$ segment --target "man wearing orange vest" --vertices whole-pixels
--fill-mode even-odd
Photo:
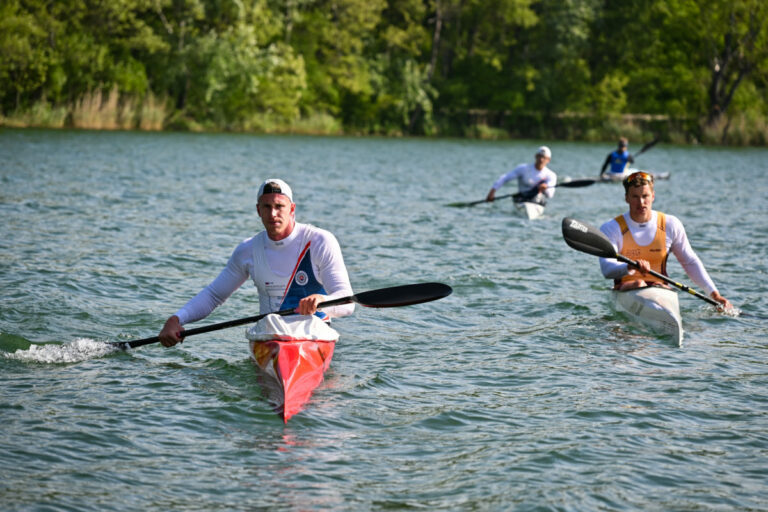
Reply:
[[[604,277],[614,279],[616,290],[625,290],[657,285],[666,286],[663,281],[648,273],[649,269],[667,276],[666,264],[669,253],[673,253],[689,277],[725,308],[732,308],[730,302],[719,293],[701,261],[691,247],[680,219],[651,209],[655,197],[654,190],[653,175],[643,172],[635,172],[623,180],[625,199],[629,206],[629,211],[603,224],[600,229],[609,239],[616,249],[618,253],[638,262],[640,268],[634,268],[613,258],[599,258]]]

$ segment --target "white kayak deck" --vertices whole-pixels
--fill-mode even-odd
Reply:
[[[544,212],[546,204],[546,198],[543,193],[539,193],[535,196],[525,201],[515,201],[514,203],[516,211],[519,215],[530,220],[538,218],[542,216]]]
[[[540,217],[544,214],[545,206],[541,204],[533,202],[518,202],[514,204],[516,209],[517,213],[527,219],[535,219]]]
[[[682,346],[683,338],[682,318],[681,317],[677,292],[667,288],[654,286],[625,291],[612,291],[612,302],[617,310],[623,312],[636,321],[649,327],[657,333],[671,336],[677,346]]]

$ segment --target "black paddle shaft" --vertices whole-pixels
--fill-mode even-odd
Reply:
[[[650,149],[659,142],[660,139],[657,137],[651,141],[645,144],[634,156],[635,157],[639,156],[641,154]]]
[[[419,304],[444,298],[452,293],[452,287],[441,283],[417,283],[373,290],[324,302],[317,304],[319,309],[355,302],[365,307],[377,308],[398,307]],[[262,314],[191,329],[183,331],[184,337],[209,332],[256,322],[271,314],[284,316],[296,314],[295,308],[270,313]],[[153,343],[160,342],[158,336],[138,340],[110,343],[122,349],[134,348]]]
[[[591,185],[599,181],[595,179],[579,179],[567,182],[557,183],[553,188],[559,187],[560,188],[579,188]],[[495,197],[493,201],[511,197],[516,200],[525,199],[528,192],[532,192],[531,198],[538,192],[532,189],[524,194],[520,192],[507,194]],[[467,207],[489,202],[491,202],[486,199],[469,202],[460,202],[450,203],[446,206],[457,207]]]
[[[638,268],[638,262],[617,253],[609,239],[597,228],[585,222],[566,217],[562,222],[562,233],[567,244],[574,249],[603,258],[614,258]],[[717,307],[721,308],[722,304],[713,299],[669,278],[669,277],[654,271],[650,270],[650,274]]]

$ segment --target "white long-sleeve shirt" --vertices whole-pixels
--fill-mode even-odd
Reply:
[[[545,166],[539,171],[532,162],[527,164],[520,164],[511,171],[501,175],[492,186],[493,190],[497,190],[506,183],[511,180],[517,178],[518,182],[518,192],[527,192],[542,182],[546,183],[548,188],[543,192],[549,199],[554,196],[557,179],[556,173]]]
[[[666,214],[666,248],[673,253],[686,273],[695,283],[709,294],[717,290],[713,282],[701,261],[690,245],[682,222],[674,216]],[[645,246],[651,243],[656,235],[657,227],[657,212],[652,210],[651,219],[645,223],[638,223],[632,220],[628,212],[622,214],[637,245]],[[630,268],[627,263],[623,263],[613,258],[600,258],[601,271],[606,278],[619,279],[629,273]],[[620,226],[614,218],[604,223],[599,229],[608,237],[616,250],[620,254],[623,246],[623,237]]]
[[[276,281],[285,281],[290,278],[305,247],[305,241],[310,241],[312,266],[315,276],[326,291],[325,300],[349,296],[353,294],[339,244],[335,237],[329,232],[306,224],[296,223],[292,232],[285,240],[273,241],[263,232],[245,240],[236,247],[223,270],[211,283],[175,313],[182,325],[204,318],[220,305],[250,277],[259,290],[260,314],[278,311],[286,283],[277,283],[265,280],[263,276],[276,275]],[[347,304],[322,310],[331,317],[347,316],[354,311],[354,304]],[[257,269],[255,261],[255,244],[263,244],[263,253],[269,269]]]

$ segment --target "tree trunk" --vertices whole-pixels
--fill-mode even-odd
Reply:
[[[440,47],[440,41],[443,19],[443,15],[441,7],[440,0],[436,1],[435,27],[433,35],[430,63],[427,74],[427,79],[431,82],[435,70]]]

